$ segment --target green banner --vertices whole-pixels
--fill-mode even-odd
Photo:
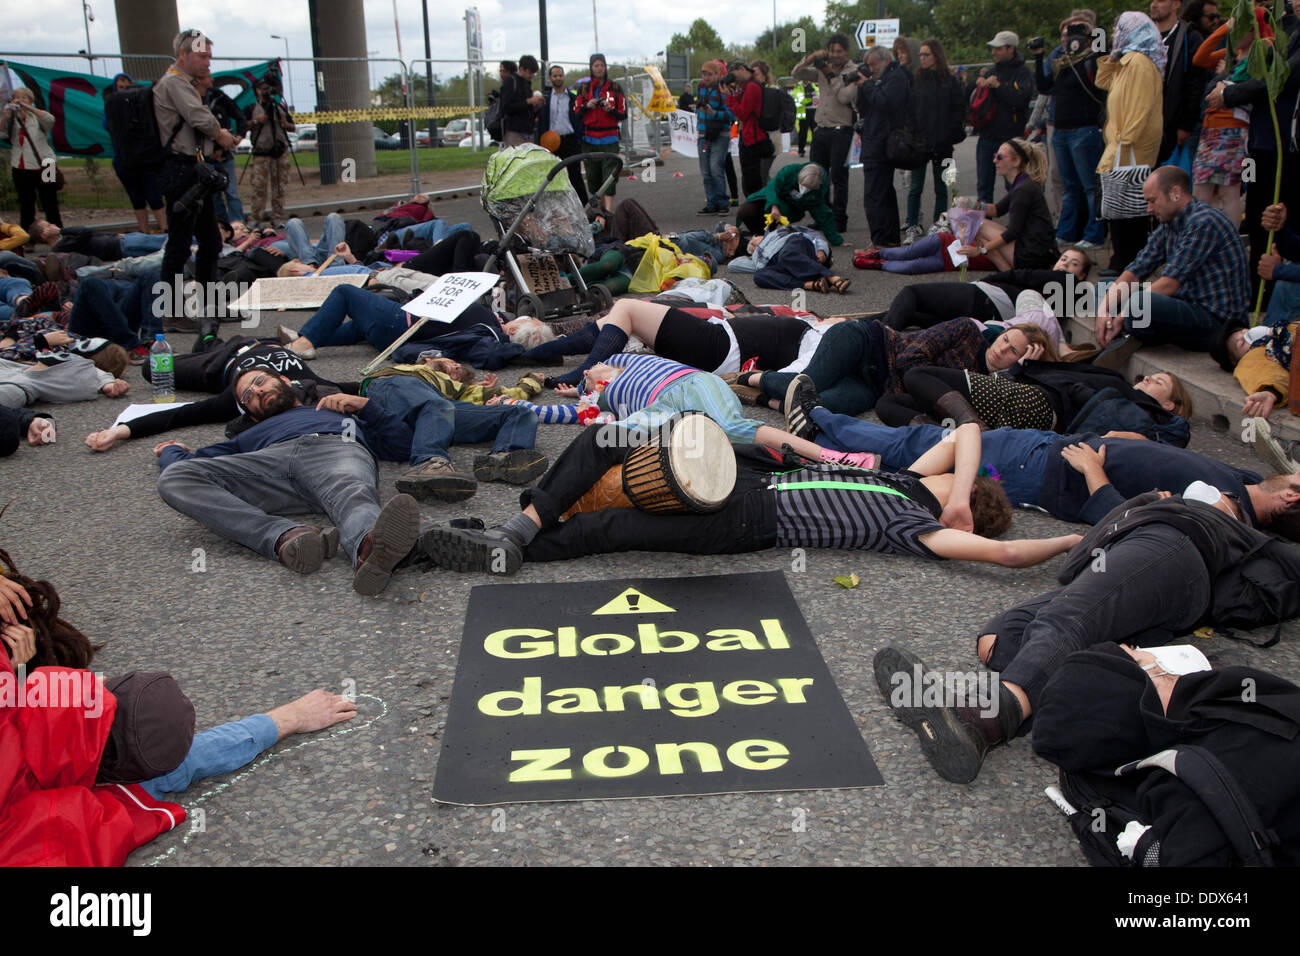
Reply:
[[[8,61],[6,65],[18,78],[17,84],[33,90],[36,106],[51,113],[55,121],[48,137],[51,147],[61,156],[89,156],[111,159],[114,154],[112,143],[104,124],[105,93],[114,85],[111,78]],[[275,61],[264,62],[213,73],[215,85],[231,96],[242,109],[251,105],[255,98],[253,88],[256,81],[274,65]],[[0,142],[9,147],[8,141],[0,137]]]

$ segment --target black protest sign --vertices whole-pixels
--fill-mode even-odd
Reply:
[[[522,802],[878,786],[884,783],[780,572],[688,578],[632,579],[574,583],[478,586],[472,590],[434,790],[438,801],[471,805]]]

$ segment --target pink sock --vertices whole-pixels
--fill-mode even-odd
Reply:
[[[820,461],[838,463],[866,469],[874,469],[878,467],[879,455],[869,452],[842,452],[823,448],[821,452]]]

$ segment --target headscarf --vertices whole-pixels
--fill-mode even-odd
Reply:
[[[1143,54],[1150,58],[1163,76],[1167,59],[1167,52],[1159,30],[1147,14],[1136,11],[1128,11],[1120,15],[1116,23],[1115,42],[1116,51],[1122,56],[1135,51]]]

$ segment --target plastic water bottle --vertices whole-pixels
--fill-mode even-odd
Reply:
[[[159,403],[174,402],[174,361],[173,352],[162,333],[156,333],[154,345],[150,348],[150,368],[154,402]]]

